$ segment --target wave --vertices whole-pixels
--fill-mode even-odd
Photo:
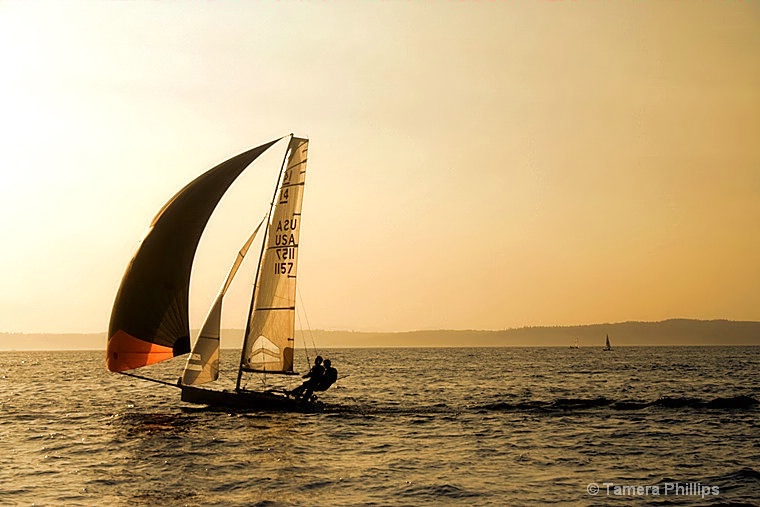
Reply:
[[[340,404],[326,403],[321,412],[327,417],[343,417],[347,415],[366,417],[394,415],[417,416],[411,423],[422,425],[435,422],[440,418],[463,413],[491,411],[502,412],[530,412],[563,413],[597,409],[605,409],[619,411],[636,411],[650,408],[674,410],[679,409],[708,410],[754,410],[760,405],[759,399],[744,395],[735,396],[706,399],[696,397],[666,396],[654,400],[614,399],[604,397],[582,398],[560,398],[553,400],[530,400],[511,402],[504,401],[469,405],[459,405],[455,403],[413,404],[392,404],[364,402],[357,400],[350,404]],[[146,413],[128,412],[116,415],[107,424],[119,424],[127,426],[132,434],[147,434],[185,431],[195,415],[207,413],[253,413],[258,418],[270,413],[253,409],[235,409],[215,407],[199,407],[181,407],[180,413]]]
[[[529,400],[513,402],[497,402],[466,405],[459,405],[451,403],[390,405],[381,403],[376,404],[358,401],[354,404],[326,404],[323,411],[328,417],[332,416],[341,417],[353,415],[365,418],[377,416],[400,415],[418,417],[411,423],[422,425],[435,422],[440,418],[470,412],[526,412],[565,413],[598,409],[621,411],[634,411],[648,409],[676,410],[680,409],[703,410],[752,410],[758,408],[760,401],[746,394],[728,397],[719,397],[712,399],[706,399],[694,397],[661,397],[655,400],[613,399],[605,397],[583,398],[560,398],[548,401],[540,400]]]
[[[606,407],[616,410],[639,410],[651,407],[655,407],[671,409],[687,408],[698,409],[750,409],[760,404],[758,400],[752,397],[744,395],[729,397],[720,397],[709,400],[691,397],[662,397],[652,401],[638,400],[615,400],[604,397],[590,398],[562,398],[552,401],[532,401],[512,403],[504,402],[491,403],[473,407],[475,409],[497,411],[523,411],[527,410],[566,411]]]
[[[458,486],[446,483],[442,484],[424,485],[418,485],[410,482],[400,493],[400,496],[407,497],[430,500],[441,501],[444,499],[461,499],[477,497],[481,496],[481,493],[463,488]]]
[[[738,485],[744,485],[752,483],[757,487],[760,483],[760,471],[750,467],[745,467],[709,478],[710,481],[717,483],[724,484],[729,488],[735,487]]]
[[[750,467],[744,467],[716,475],[679,480],[669,477],[664,477],[654,484],[663,487],[668,484],[679,483],[683,485],[692,484],[711,487],[715,486],[719,487],[720,496],[730,495],[730,500],[716,497],[704,504],[713,507],[720,506],[743,507],[758,507],[757,498],[757,489],[760,484],[760,471]]]

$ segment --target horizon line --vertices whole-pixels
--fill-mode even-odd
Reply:
[[[760,320],[752,320],[721,318],[706,318],[672,317],[659,320],[629,320],[613,322],[603,322],[580,324],[538,324],[494,329],[474,328],[422,328],[398,331],[368,330],[361,330],[328,328],[296,329],[296,331],[310,331],[359,333],[372,334],[394,334],[444,331],[449,332],[499,332],[525,329],[548,328],[566,328],[629,324],[656,324],[675,321],[718,322],[753,323],[760,323]],[[0,331],[0,334],[30,334],[49,335],[53,334],[66,335],[75,334],[79,335],[96,334],[107,334],[107,331]],[[244,330],[243,328],[233,327],[225,328],[221,330]],[[191,328],[191,331],[198,331],[200,328]]]
[[[331,346],[319,347],[324,350],[343,349],[376,349],[380,350],[387,349],[470,349],[520,348],[539,349],[569,349],[567,345],[443,345],[411,346],[399,345],[392,346]],[[760,344],[709,344],[668,344],[664,345],[636,344],[619,345],[614,347],[613,351],[617,349],[639,348],[699,347],[760,347]],[[0,349],[0,353],[9,352],[106,352],[106,348],[81,348],[59,349]],[[602,346],[592,345],[586,345],[573,350],[587,349],[592,350],[602,350]],[[240,352],[238,348],[229,347],[223,347],[219,350]],[[172,359],[186,355],[187,353],[172,357]]]

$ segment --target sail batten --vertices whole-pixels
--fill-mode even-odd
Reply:
[[[278,140],[276,140],[237,155],[202,174],[183,188],[164,205],[155,217],[125,273],[115,299],[109,326],[106,366],[110,371],[119,372],[148,365],[190,352],[189,297],[190,274],[196,250],[205,226],[221,198],[243,170]]]

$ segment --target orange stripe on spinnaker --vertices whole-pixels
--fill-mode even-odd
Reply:
[[[172,348],[147,342],[131,335],[119,329],[108,341],[107,350],[106,365],[109,371],[114,372],[129,370],[170,359],[175,356]]]

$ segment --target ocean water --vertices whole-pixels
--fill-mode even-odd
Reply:
[[[323,413],[305,414],[215,412],[180,403],[178,389],[106,372],[102,352],[0,352],[0,505],[410,505],[760,505],[760,347],[622,347],[606,353],[599,348],[342,349],[319,351],[333,360],[343,378],[321,398],[327,404]],[[182,367],[182,359],[148,368],[147,374],[173,383]],[[223,351],[223,363],[236,364],[237,352]]]

